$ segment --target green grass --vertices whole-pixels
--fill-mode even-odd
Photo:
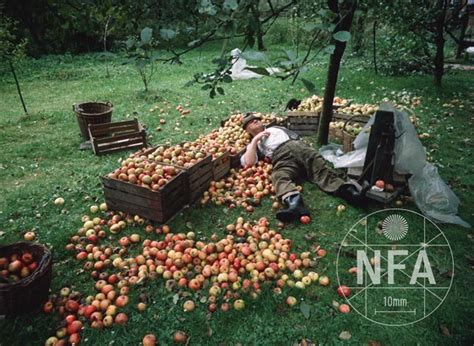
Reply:
[[[183,87],[195,72],[211,67],[208,61],[220,51],[215,47],[208,47],[186,56],[182,66],[161,65],[148,93],[144,94],[136,71],[117,60],[108,64],[111,76],[106,78],[106,65],[93,54],[78,56],[51,56],[24,62],[18,72],[30,116],[23,116],[13,80],[7,72],[0,76],[0,147],[0,244],[21,240],[25,231],[35,229],[40,242],[48,245],[54,253],[52,292],[56,293],[63,285],[70,285],[87,295],[93,292],[92,279],[63,247],[81,225],[81,216],[88,213],[89,206],[103,200],[99,177],[118,167],[118,160],[128,154],[123,152],[96,158],[91,151],[78,151],[81,139],[72,108],[72,103],[93,100],[108,100],[114,103],[113,121],[136,117],[148,128],[150,143],[178,142],[195,138],[217,127],[220,121],[236,110],[281,111],[289,98],[308,96],[301,85],[269,79],[236,82],[227,86],[225,96],[212,99],[197,87]],[[306,338],[322,344],[342,344],[338,336],[343,329],[352,333],[351,344],[367,344],[371,339],[386,344],[473,344],[474,326],[472,322],[474,284],[470,260],[474,231],[451,225],[440,225],[453,249],[455,265],[453,286],[446,300],[437,311],[419,323],[406,327],[385,327],[368,321],[355,312],[343,316],[332,308],[332,300],[343,302],[335,293],[337,251],[348,229],[368,212],[350,207],[336,217],[336,207],[342,201],[324,194],[314,186],[305,183],[305,200],[314,215],[311,225],[292,225],[283,230],[283,234],[294,241],[295,251],[306,251],[317,243],[328,250],[328,256],[317,263],[315,270],[332,278],[329,288],[314,286],[302,292],[285,289],[283,295],[275,296],[268,287],[257,301],[247,300],[247,308],[242,312],[218,312],[208,317],[203,303],[190,315],[181,311],[182,298],[176,306],[173,302],[173,294],[166,291],[160,281],[147,284],[133,291],[132,302],[125,310],[131,318],[127,326],[98,331],[87,328],[82,335],[86,344],[138,344],[146,333],[156,333],[161,344],[170,344],[172,333],[180,328],[191,336],[190,344],[292,344]],[[445,76],[443,90],[433,89],[431,76],[382,77],[361,69],[359,60],[347,60],[341,70],[337,95],[359,102],[379,103],[383,98],[405,91],[423,98],[417,112],[420,132],[428,132],[432,136],[423,142],[438,166],[441,175],[452,187],[460,199],[459,215],[474,225],[473,203],[474,168],[472,156],[473,96],[472,73],[456,71]],[[268,198],[251,216],[238,209],[230,210],[215,206],[196,206],[186,209],[169,224],[174,232],[186,231],[190,225],[203,238],[215,233],[223,235],[225,225],[242,215],[253,220],[265,215],[276,225]],[[42,344],[60,323],[57,316],[36,313],[0,321],[0,345]],[[326,73],[325,58],[301,76],[314,81],[321,95]],[[311,315],[307,320],[298,307],[289,308],[283,302],[290,293],[311,305]],[[146,291],[150,296],[150,308],[141,315],[133,310],[139,291]],[[189,104],[192,114],[182,119],[174,108],[179,104]],[[55,207],[52,202],[58,195],[67,200],[63,208]],[[161,132],[155,132],[161,117],[167,120]],[[455,108],[444,107],[454,99],[461,100]],[[451,335],[444,336],[439,325],[447,326]],[[313,231],[315,238],[309,242],[303,235]],[[139,227],[126,230],[144,234]],[[159,110],[149,111],[155,105]],[[184,130],[193,132],[184,136]]]

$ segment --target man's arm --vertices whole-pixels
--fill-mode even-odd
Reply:
[[[247,147],[247,149],[242,158],[241,162],[243,166],[252,166],[256,164],[258,160],[257,151],[257,146],[259,142],[263,137],[266,137],[270,134],[266,131],[263,131],[255,136]]]

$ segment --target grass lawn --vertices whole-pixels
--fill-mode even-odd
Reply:
[[[0,78],[0,245],[22,240],[24,232],[35,229],[40,243],[46,244],[54,253],[52,292],[57,293],[61,287],[68,285],[87,295],[93,293],[93,279],[64,247],[82,225],[81,217],[89,212],[89,206],[103,201],[100,178],[119,166],[118,160],[129,154],[124,152],[98,157],[90,151],[78,151],[82,139],[71,107],[74,102],[109,99],[114,105],[113,117],[115,121],[136,117],[147,127],[150,143],[178,142],[193,139],[219,126],[220,121],[236,110],[246,111],[281,112],[288,99],[308,97],[301,84],[294,85],[269,78],[226,84],[226,95],[212,99],[198,87],[183,87],[196,71],[211,67],[209,62],[219,51],[219,47],[207,47],[186,56],[183,65],[159,65],[149,93],[143,94],[141,81],[133,68],[118,61],[109,63],[110,77],[106,77],[106,64],[93,54],[77,56],[51,56],[24,62],[18,72],[30,116],[23,115],[12,77],[6,71]],[[88,328],[81,334],[85,345],[138,345],[146,333],[154,333],[161,344],[170,344],[174,330],[183,330],[191,337],[190,344],[294,344],[304,339],[323,344],[338,344],[340,331],[348,331],[352,336],[349,342],[356,344],[458,344],[472,344],[474,340],[474,289],[472,252],[474,231],[451,225],[440,225],[451,245],[454,257],[454,278],[451,290],[443,304],[427,318],[415,324],[403,327],[390,327],[372,323],[354,311],[347,315],[337,312],[332,305],[333,300],[344,302],[336,293],[336,260],[338,248],[349,228],[359,219],[376,208],[366,211],[350,207],[336,216],[336,207],[343,201],[324,194],[314,186],[305,183],[305,202],[312,210],[313,220],[309,225],[290,225],[282,231],[284,236],[293,240],[295,252],[308,251],[317,244],[328,250],[328,255],[316,263],[315,271],[332,279],[328,288],[314,285],[303,291],[285,288],[282,295],[274,295],[270,288],[264,288],[261,297],[254,301],[248,300],[244,311],[217,312],[208,316],[206,304],[199,304],[193,313],[185,313],[182,309],[183,298],[175,305],[172,294],[164,289],[162,279],[132,290],[131,303],[125,309],[130,318],[128,324],[98,331]],[[474,87],[472,71],[452,71],[443,78],[443,90],[433,89],[431,76],[383,77],[362,69],[360,59],[348,59],[341,68],[337,94],[360,103],[377,103],[386,98],[400,98],[404,92],[421,97],[421,104],[416,110],[420,131],[431,134],[423,142],[445,181],[451,186],[461,201],[459,215],[474,225],[473,203],[474,169],[472,131],[474,119]],[[240,209],[227,210],[222,206],[205,205],[187,208],[169,224],[173,232],[187,231],[191,228],[203,239],[214,233],[223,237],[225,225],[242,216],[253,221],[265,215],[276,226],[269,198],[251,215]],[[0,345],[26,345],[41,344],[54,333],[60,322],[59,316],[34,313],[0,321]],[[315,82],[320,94],[325,80],[326,67],[325,58],[301,76]],[[290,293],[310,306],[309,316],[304,315],[298,305],[290,309],[284,302]],[[138,294],[147,291],[150,297],[149,309],[142,313],[136,312],[135,306]],[[175,109],[178,104],[189,104],[191,114],[183,119]],[[53,204],[54,198],[61,196],[67,201],[61,209]],[[145,234],[142,227],[128,228],[123,232]],[[311,232],[316,236],[310,240],[303,236]],[[166,125],[159,125],[160,118],[166,119]],[[412,203],[405,208],[417,210]],[[163,131],[154,131],[158,125]]]

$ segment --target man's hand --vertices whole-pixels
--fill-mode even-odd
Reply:
[[[265,137],[267,137],[271,134],[267,131],[263,131],[256,135],[255,136],[252,141],[255,141],[253,142],[257,143],[262,139]]]

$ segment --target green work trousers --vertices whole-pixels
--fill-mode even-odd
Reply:
[[[291,195],[292,192],[298,192],[294,181],[305,179],[317,185],[323,191],[329,193],[333,193],[339,189],[339,187],[345,183],[327,164],[323,157],[316,150],[299,140],[290,140],[277,148],[272,157],[273,170],[272,175],[272,182],[276,190],[277,197],[281,198],[286,195]]]

